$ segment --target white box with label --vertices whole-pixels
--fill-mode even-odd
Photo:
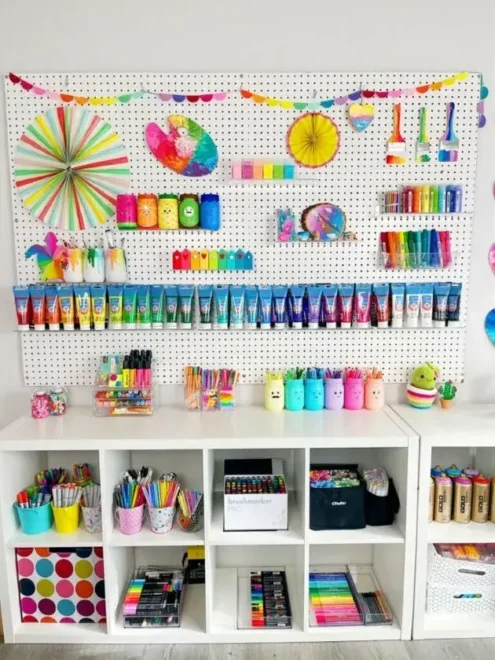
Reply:
[[[225,483],[235,477],[241,479],[251,477],[268,477],[281,476],[285,478],[283,474],[283,461],[279,459],[239,459],[239,460],[225,460],[224,487],[224,531],[255,531],[288,530],[288,493],[260,493],[256,492],[232,493],[225,493]]]

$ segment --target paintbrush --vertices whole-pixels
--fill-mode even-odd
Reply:
[[[459,141],[455,133],[454,128],[455,102],[451,102],[447,104],[447,126],[445,134],[441,137],[438,159],[442,162],[456,162],[458,159]]]
[[[420,124],[418,140],[416,148],[416,162],[429,162],[431,159],[431,146],[427,132],[427,109],[423,106],[420,110],[420,116],[419,118]]]
[[[406,140],[402,136],[400,131],[401,109],[401,104],[394,104],[393,131],[391,136],[388,141],[386,160],[386,164],[405,164],[407,160]]]

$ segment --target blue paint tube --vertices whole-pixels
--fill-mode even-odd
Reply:
[[[336,328],[337,322],[337,285],[323,285],[322,290],[322,306],[323,316],[322,320],[329,329]]]
[[[273,306],[275,326],[276,329],[285,329],[287,321],[287,300],[288,286],[273,286]]]
[[[179,320],[181,329],[192,329],[193,311],[194,286],[190,285],[178,285],[179,303]]]
[[[153,329],[163,329],[163,311],[164,289],[163,284],[150,285],[151,303],[151,323]]]
[[[390,285],[387,283],[378,283],[373,285],[373,294],[375,298],[377,325],[378,328],[388,328],[390,312]]]
[[[259,286],[258,290],[260,302],[260,329],[271,329],[271,318],[272,300],[273,294],[271,286]]]
[[[462,283],[452,283],[450,287],[448,298],[448,304],[447,317],[449,326],[455,326],[459,325],[460,319],[460,304],[462,287]]]
[[[229,288],[227,285],[217,285],[213,290],[214,304],[216,323],[216,327],[219,329],[228,329],[228,324],[229,316],[228,312]]]
[[[300,285],[291,285],[289,292],[290,310],[290,319],[292,328],[298,329],[302,329],[303,325],[303,300],[305,289],[305,287]]]
[[[356,284],[355,289],[355,301],[356,323],[356,327],[362,329],[370,328],[371,322],[371,284]]]
[[[420,320],[420,326],[423,328],[431,328],[433,324],[432,322],[433,310],[433,283],[423,283],[421,286]]]
[[[246,316],[245,329],[257,329],[258,313],[258,288],[255,286],[245,286],[245,300]]]
[[[344,329],[350,329],[351,327],[353,310],[353,306],[354,284],[342,284],[338,286],[338,294],[340,317],[340,326]]]
[[[391,283],[392,303],[392,328],[402,328],[403,326],[404,309],[405,289],[405,284],[401,283]]]
[[[322,294],[322,286],[318,285],[314,286],[308,286],[308,298],[309,302],[308,315],[308,328],[313,329],[317,329],[319,326],[320,310]]]
[[[406,306],[405,304],[406,327],[413,328],[417,328],[418,324],[421,295],[421,284],[409,283],[406,286]]]
[[[434,286],[433,311],[433,317],[434,327],[441,328],[445,328],[447,318],[448,302],[448,298],[450,290],[450,283],[436,283]]]
[[[244,302],[245,304],[244,295],[244,286],[236,285],[230,285],[229,289],[230,297],[230,329],[242,329],[244,320]]]
[[[167,329],[177,329],[178,313],[178,287],[175,285],[165,286],[165,321]]]
[[[213,287],[210,285],[198,285],[198,293],[200,317],[200,325],[201,329],[212,329],[212,305]]]

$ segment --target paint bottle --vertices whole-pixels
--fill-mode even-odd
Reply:
[[[428,522],[432,522],[433,520],[434,515],[435,499],[435,484],[434,480],[431,476],[430,478],[429,497],[429,509]]]
[[[488,521],[490,497],[490,480],[482,475],[473,477],[472,482],[473,486],[472,511],[472,522],[485,523]]]
[[[446,476],[437,476],[435,479],[435,497],[434,520],[441,523],[447,523],[451,521],[452,509],[452,482],[450,478]]]
[[[465,524],[471,522],[471,512],[472,494],[473,488],[471,480],[465,476],[460,476],[455,479],[454,518],[455,522]]]

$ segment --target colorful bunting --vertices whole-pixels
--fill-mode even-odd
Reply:
[[[8,73],[9,81],[15,85],[19,84],[23,90],[31,92],[39,96],[66,103],[76,102],[80,105],[88,104],[93,105],[110,105],[118,103],[128,103],[144,96],[153,96],[162,102],[189,103],[196,103],[200,101],[204,103],[208,103],[212,101],[220,102],[226,100],[229,96],[229,92],[223,92],[188,95],[184,94],[164,93],[157,93],[146,90],[126,93],[117,96],[89,97],[47,90],[39,86],[35,86],[14,73]]]
[[[361,90],[331,99],[321,100],[314,100],[306,102],[302,101],[294,101],[282,100],[264,96],[257,94],[245,89],[241,89],[241,95],[244,99],[248,99],[260,104],[265,103],[271,106],[277,106],[286,109],[306,110],[305,109],[315,110],[319,107],[328,109],[334,105],[344,105],[349,102],[356,101],[360,99],[382,98],[397,98],[403,96],[411,96],[415,94],[425,94],[431,91],[438,91],[444,86],[450,86],[466,80],[469,74],[466,72],[462,72],[440,81],[434,81],[428,84],[404,89],[384,90]]]

